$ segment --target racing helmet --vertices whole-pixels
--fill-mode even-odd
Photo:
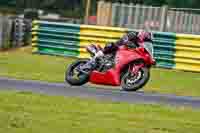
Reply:
[[[137,33],[135,32],[129,32],[128,31],[127,36],[129,40],[130,41],[135,40],[137,37]]]
[[[150,32],[145,31],[141,30],[143,31],[139,31],[137,36],[140,41],[152,41],[153,37],[153,34]]]

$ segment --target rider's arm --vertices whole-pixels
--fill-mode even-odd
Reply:
[[[137,40],[137,34],[139,33],[135,32],[130,32],[124,36],[118,41],[117,40],[116,45],[121,46],[127,44],[130,40],[132,42],[136,42]]]
[[[135,41],[137,37],[137,33],[135,32],[131,32],[129,33],[126,35],[125,35],[116,42],[114,43],[108,43],[105,47],[103,51],[104,54],[105,52],[105,54],[117,51],[117,49],[121,46],[125,45],[126,44],[130,41]]]
[[[118,47],[119,46],[114,43],[109,43],[104,47],[103,52],[104,54],[108,54],[113,52],[116,51],[117,51]]]

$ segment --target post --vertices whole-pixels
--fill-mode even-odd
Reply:
[[[199,23],[200,21],[200,16],[198,14],[197,19],[197,23]],[[199,32],[200,32],[200,26],[198,24],[197,30],[198,28],[197,32]],[[198,34],[199,34],[200,33],[198,33]]]
[[[195,34],[195,27],[194,29],[195,23],[195,15],[194,14],[190,14],[192,15],[191,18],[191,33],[194,34]]]
[[[193,20],[193,16],[192,13],[189,13],[188,16],[188,24],[187,28],[189,29],[185,30],[187,31],[185,32],[192,33]]]
[[[188,13],[184,13],[184,18],[183,31],[181,32],[186,33],[187,33],[187,31],[189,28],[189,14]]]
[[[122,27],[123,27],[125,23],[124,22],[125,18],[125,14],[126,6],[125,4],[121,4],[120,15],[119,26]]]
[[[128,28],[132,28],[133,14],[133,5],[134,7],[133,3],[130,3],[129,7],[128,16],[128,22],[127,26]]]
[[[85,17],[84,23],[87,24],[88,24],[89,13],[90,11],[91,0],[87,0],[86,4]]]
[[[180,15],[180,22],[179,27],[180,25],[179,29],[179,32],[183,32],[184,22],[184,12],[181,12]]]
[[[198,22],[198,15],[195,14],[194,17],[194,25],[193,30],[195,33],[193,34],[197,34],[198,30],[198,26],[197,28]]]
[[[101,25],[102,21],[102,17],[103,11],[102,13],[102,8],[104,4],[104,1],[98,1],[97,10],[97,25]]]
[[[111,19],[112,23],[111,21],[111,26],[119,26],[117,24],[117,20],[118,14],[116,14],[120,11],[116,9],[120,7],[120,4],[118,3],[113,3],[112,6],[112,13],[111,17],[112,21]]]
[[[179,12],[177,11],[172,11],[174,15],[175,13],[175,19],[173,25],[172,27],[171,25],[172,29],[171,27],[172,31],[177,32],[177,28],[178,30],[177,26],[179,23],[179,18],[178,20],[179,14]]]
[[[168,20],[167,19],[168,15],[167,17],[168,13],[168,6],[164,6],[162,7],[161,20],[160,27],[160,31],[165,31],[167,22]]]
[[[139,29],[145,29],[146,28],[145,23],[146,19],[146,15],[148,12],[148,10],[146,6],[143,6],[141,9],[141,19]]]
[[[107,19],[107,26],[111,26],[112,16],[112,4],[113,3],[109,2],[107,4],[107,14],[108,12]]]
[[[137,29],[138,29],[138,24],[139,26],[138,22],[139,23],[138,21],[140,16],[139,15],[140,5],[138,4],[136,4],[135,9],[136,7],[134,17],[134,28]]]

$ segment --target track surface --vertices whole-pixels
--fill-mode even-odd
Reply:
[[[0,78],[0,89],[12,90],[23,91],[28,91],[45,94],[52,95],[73,96],[80,97],[95,98],[103,100],[108,100],[120,102],[138,103],[149,104],[163,104],[179,106],[188,106],[200,108],[200,98],[188,97],[169,95],[164,95],[148,93],[140,92],[126,92],[118,90],[108,89],[102,88],[104,87],[98,88],[100,87],[97,88],[93,86],[73,87],[63,83],[50,83],[37,81],[25,80],[20,80],[4,78]]]

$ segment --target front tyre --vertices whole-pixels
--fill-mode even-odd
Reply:
[[[77,70],[77,68],[81,66],[82,65],[86,64],[89,61],[87,60],[78,60],[74,62],[70,65],[69,66],[66,71],[65,77],[65,81],[71,85],[78,86],[80,86],[88,82],[89,80],[89,76],[90,72],[89,71],[91,70],[88,70],[88,73],[84,73]]]
[[[137,75],[135,75],[128,71],[124,74],[121,80],[121,85],[123,90],[128,91],[136,91],[144,86],[148,81],[150,77],[150,75],[149,68],[145,67],[144,67],[139,70]]]

